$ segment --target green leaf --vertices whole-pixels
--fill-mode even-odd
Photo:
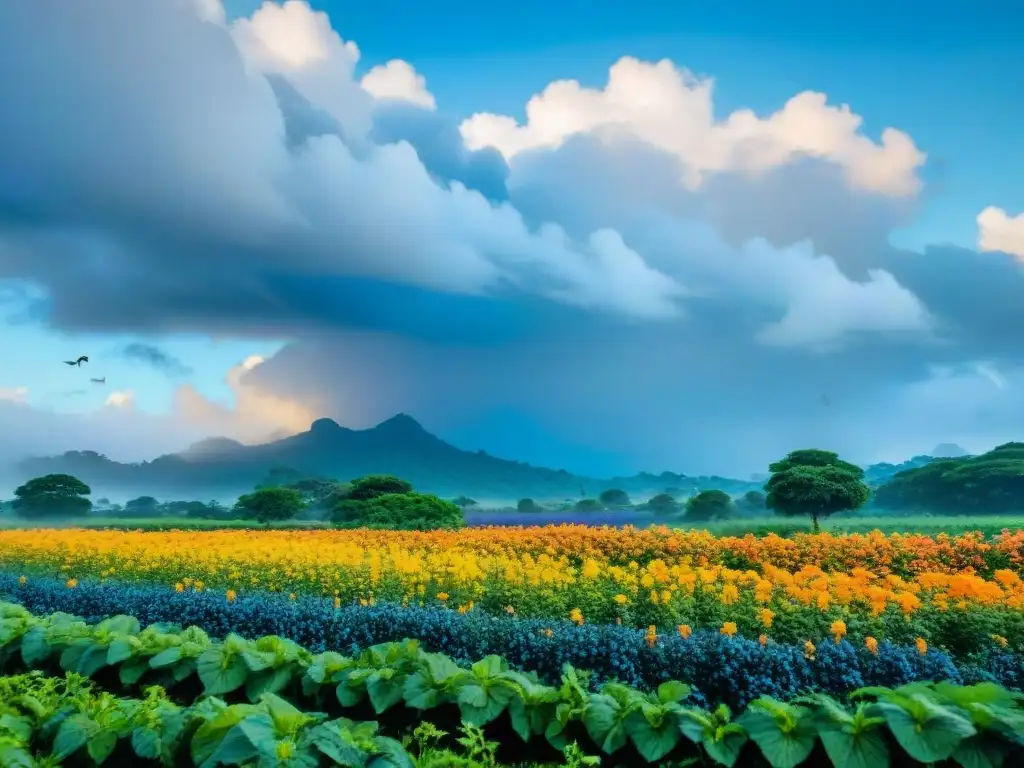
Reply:
[[[140,631],[140,624],[137,618],[125,615],[119,615],[104,620],[95,626],[96,633],[103,633],[123,635],[137,635]]]
[[[158,653],[151,658],[148,663],[151,668],[156,669],[171,666],[177,663],[181,658],[182,651],[181,646],[173,646]]]
[[[225,733],[210,755],[201,763],[200,768],[213,768],[220,765],[242,765],[258,757],[261,751],[268,749],[273,750],[276,741],[271,718],[268,714],[257,712],[242,719]]]
[[[108,653],[108,648],[99,645],[95,645],[90,647],[85,648],[80,655],[74,669],[77,673],[87,677],[93,677],[102,669],[108,665],[107,659]]]
[[[905,752],[919,762],[932,763],[949,759],[961,742],[975,734],[976,730],[964,717],[925,698],[918,696],[911,701],[919,713],[917,717],[902,706],[887,702],[879,702],[875,705],[885,718],[893,735]]]
[[[107,649],[107,665],[115,665],[121,663],[133,657],[136,651],[138,640],[133,637],[129,638],[120,638],[112,642]]]
[[[816,732],[810,717],[806,716],[806,711],[801,711],[802,715],[796,715],[787,711],[796,708],[787,707],[784,711],[778,702],[771,702],[772,711],[768,711],[751,706],[737,721],[761,750],[765,758],[773,768],[795,768],[807,759],[814,747],[816,739]],[[789,726],[788,730],[784,729],[783,721]],[[788,714],[790,719],[786,721],[784,712]]]
[[[876,729],[850,734],[850,726],[837,725],[826,729],[820,725],[818,733],[827,754],[835,768],[887,768],[890,764],[889,750],[883,735]]]
[[[319,751],[339,765],[346,766],[363,766],[369,756],[367,752],[356,745],[347,730],[337,721],[332,721],[318,726],[309,733],[308,740]]]
[[[657,693],[658,700],[663,703],[677,703],[687,697],[692,691],[691,687],[683,683],[676,681],[666,681],[658,686]]]
[[[434,682],[426,671],[422,670],[406,677],[403,687],[403,695],[406,705],[415,709],[426,710],[434,708],[439,703],[439,692],[434,686]]]
[[[63,720],[57,732],[53,745],[53,754],[59,761],[64,761],[87,744],[92,737],[100,730],[100,726],[83,714],[75,714]]]
[[[503,712],[516,693],[512,690],[500,684],[490,685],[474,683],[469,683],[460,687],[457,697],[457,701],[464,720],[473,725],[481,726],[494,720]]]
[[[962,768],[1002,768],[1011,748],[1003,743],[996,741],[981,734],[977,734],[962,741],[951,756]]]
[[[377,672],[367,680],[366,690],[376,713],[381,713],[403,700],[404,686],[404,674],[388,678],[383,677]]]
[[[218,696],[233,692],[242,686],[248,678],[249,672],[240,654],[231,654],[223,648],[212,648],[202,653],[197,662],[197,671],[204,688],[204,694]]]
[[[651,724],[647,718],[640,712],[632,712],[624,722],[624,727],[630,739],[642,757],[650,763],[654,763],[672,751],[678,743],[682,736],[675,716],[665,716],[657,726]]]
[[[229,732],[245,717],[261,712],[255,705],[240,705],[226,706],[220,699],[210,698],[203,701],[195,708],[196,714],[207,719],[199,727],[191,740],[190,751],[193,761],[197,766],[205,764],[214,753]]]
[[[366,762],[366,768],[415,768],[415,764],[410,755],[400,743],[392,739],[384,737],[374,738],[374,746],[376,753]]]
[[[256,674],[251,674],[246,682],[245,688],[247,697],[251,702],[257,702],[265,693],[276,694],[283,690],[292,679],[293,673],[291,667],[282,667],[277,669],[272,669]]]
[[[729,768],[733,767],[741,754],[748,740],[748,736],[741,726],[734,724],[730,724],[723,726],[719,726],[714,734],[705,737],[701,742],[705,750],[714,761]]]
[[[131,737],[131,743],[136,755],[143,759],[156,760],[161,757],[161,739],[160,734],[156,729],[148,727],[139,727],[134,730]]]
[[[52,649],[47,639],[45,628],[39,625],[33,627],[22,637],[21,650],[21,655],[26,666],[31,669],[39,666],[41,662],[48,658],[52,654]]]
[[[590,698],[583,715],[583,722],[590,736],[601,748],[606,754],[611,754],[625,746],[627,739],[627,735],[621,719],[623,714],[619,705],[611,696],[604,694],[596,694]]]
[[[113,752],[116,747],[118,739],[117,733],[111,730],[103,729],[91,737],[87,743],[86,747],[88,755],[98,764],[102,764]]]

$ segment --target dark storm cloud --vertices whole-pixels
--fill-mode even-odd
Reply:
[[[686,170],[675,157],[614,134],[572,137],[557,148],[518,155],[511,167],[494,151],[468,151],[451,119],[408,105],[380,102],[346,131],[326,106],[312,103],[288,74],[252,75],[225,29],[191,18],[184,3],[93,0],[88,14],[69,14],[57,0],[0,5],[0,70],[20,74],[0,80],[6,127],[0,147],[0,278],[37,286],[46,296],[32,304],[32,315],[62,329],[143,333],[195,332],[295,338],[296,342],[247,376],[271,391],[329,405],[330,415],[358,427],[403,410],[482,448],[494,423],[509,431],[500,445],[528,460],[540,434],[583,445],[579,457],[613,453],[632,468],[752,472],[792,447],[817,444],[872,458],[887,447],[994,434],[997,416],[1017,413],[1001,399],[990,413],[973,404],[953,414],[950,403],[992,395],[973,371],[989,357],[1011,368],[1024,361],[1012,335],[1023,319],[1021,270],[1008,257],[947,248],[907,254],[888,246],[888,234],[912,215],[915,204],[853,191],[835,165],[807,159],[758,174],[713,173],[695,190],[680,184]],[[936,378],[935,365],[946,366],[933,390],[913,389]]]
[[[122,356],[127,359],[144,363],[171,377],[179,377],[191,373],[191,369],[176,357],[161,349],[156,345],[136,342],[126,345],[121,351]]]

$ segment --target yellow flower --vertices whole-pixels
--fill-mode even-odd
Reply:
[[[680,637],[684,639],[688,639],[692,634],[692,628],[688,624],[683,624],[678,626],[678,630]]]
[[[336,609],[340,609],[341,605],[341,601],[340,597],[335,597],[333,601],[334,608]]]
[[[738,631],[736,623],[732,622],[725,622],[720,629],[720,634],[730,637],[734,636]]]
[[[722,589],[720,597],[720,602],[724,605],[729,606],[735,604],[739,599],[739,592],[737,587],[733,584],[726,584]]]
[[[184,590],[184,584],[180,582],[179,582],[175,584],[175,591],[178,593],[182,593]]]
[[[66,581],[66,587],[69,589],[74,589],[79,584],[76,578],[71,578]]]
[[[804,643],[804,657],[809,660],[814,660],[816,651],[815,645],[809,640]]]
[[[646,638],[645,639],[649,647],[653,648],[657,641],[657,633],[655,625],[650,625],[647,630]]]
[[[919,637],[915,641],[915,647],[922,656],[927,654],[928,648],[928,644],[923,638]]]
[[[766,646],[768,642],[768,636],[764,633],[760,634],[758,640],[761,646]]]
[[[18,581],[19,585],[24,586],[27,582],[27,577],[23,575],[19,577]]]
[[[226,592],[226,598],[229,603],[235,601],[237,597],[236,591],[232,589],[228,589]]]
[[[838,645],[847,633],[847,627],[845,622],[841,620],[836,620],[831,623],[830,632],[834,638],[836,644]]]
[[[584,623],[584,618],[582,613],[579,608],[575,608],[571,610],[569,618],[574,623],[581,625]]]
[[[769,609],[763,609],[759,611],[759,618],[766,629],[771,629],[775,613]]]
[[[613,599],[619,605],[625,605],[628,601],[627,595],[622,594],[616,594]]]
[[[661,602],[664,604],[670,603],[672,595],[671,591],[667,590],[663,590],[661,594]]]
[[[869,636],[865,638],[865,645],[868,651],[874,655],[877,655],[878,651],[878,641],[873,637]]]
[[[513,606],[511,605],[507,605],[504,609],[505,612],[510,615],[515,615],[515,610]]]
[[[445,592],[440,592],[435,595],[437,599],[443,602],[447,601],[449,598],[449,594]]]
[[[1002,648],[1008,648],[1008,641],[1005,637],[998,635],[994,634],[990,637],[994,642]]]

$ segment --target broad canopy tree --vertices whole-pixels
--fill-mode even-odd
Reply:
[[[75,517],[88,514],[93,503],[86,497],[91,494],[91,489],[78,478],[67,474],[50,474],[29,480],[15,490],[15,497],[12,506],[17,515],[27,518],[46,518]]]
[[[811,517],[813,531],[820,532],[820,519],[837,512],[856,509],[864,505],[870,497],[870,490],[863,480],[864,472],[862,468],[838,458],[836,453],[815,449],[805,449],[791,452],[783,459],[770,465],[771,476],[765,486],[767,493],[766,506],[778,513],[791,516],[804,515]]]
[[[288,520],[294,518],[305,506],[302,494],[297,490],[290,488],[263,488],[242,496],[235,503],[235,511],[242,517],[253,518],[262,523],[267,523]]]

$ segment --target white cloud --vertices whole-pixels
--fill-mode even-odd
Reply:
[[[988,206],[975,218],[979,229],[978,238],[979,250],[991,252],[1003,252],[1024,259],[1024,212],[1011,217],[1005,210],[992,206]]]
[[[880,145],[860,133],[862,119],[846,106],[830,107],[824,94],[807,91],[794,96],[780,110],[763,119],[749,110],[738,110],[719,122],[714,117],[711,79],[699,79],[666,59],[651,63],[625,56],[612,66],[604,90],[585,88],[576,80],[554,81],[526,104],[526,125],[519,125],[513,117],[478,112],[462,123],[461,130],[469,148],[495,147],[508,159],[530,149],[556,147],[573,134],[594,133],[605,136],[631,135],[679,158],[687,169],[686,184],[697,187],[707,173],[735,170],[757,173],[805,157],[825,159],[841,166],[854,187],[891,196],[909,196],[921,189],[917,171],[926,158],[907,134],[889,127],[883,131]]]
[[[104,405],[108,407],[127,409],[133,409],[135,406],[135,394],[130,390],[115,390],[109,394],[105,401]]]
[[[0,388],[0,400],[18,403],[26,403],[29,391],[27,387],[22,386],[11,388]]]
[[[421,75],[406,61],[395,59],[374,67],[361,80],[362,87],[378,99],[394,99],[407,101],[430,110],[436,110],[436,98],[427,90],[425,77]]]
[[[246,383],[245,376],[265,362],[261,356],[252,356],[230,369],[225,379],[235,400],[230,406],[215,402],[187,384],[178,388],[175,394],[173,409],[175,418],[206,431],[207,434],[232,438],[244,443],[266,442],[271,436],[278,438],[306,430],[317,416],[313,410],[293,400],[271,394]]]

